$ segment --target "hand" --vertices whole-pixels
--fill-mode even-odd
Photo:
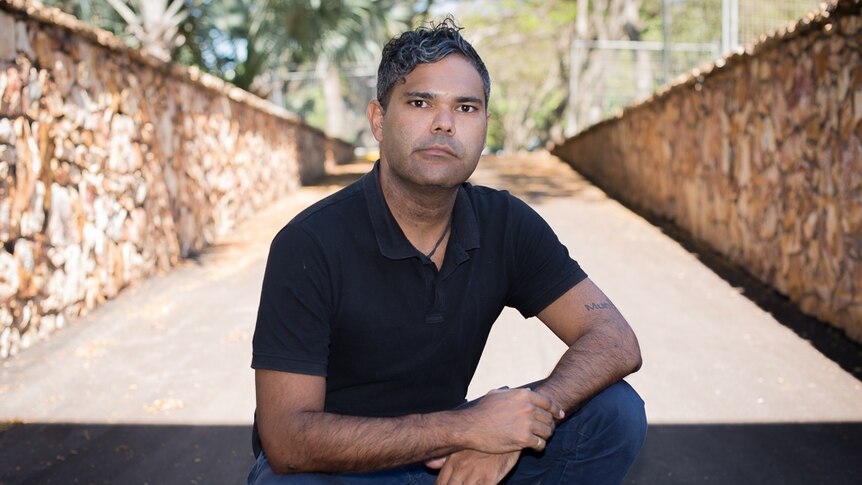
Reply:
[[[469,448],[488,453],[506,453],[531,447],[539,452],[544,449],[547,439],[553,434],[555,427],[555,419],[562,419],[565,413],[549,399],[528,389],[503,389],[489,392],[473,407],[463,410],[467,419],[467,434],[470,444]]]
[[[435,484],[444,485],[458,485],[462,484],[479,485],[489,485],[498,484],[516,464],[521,452],[517,451],[501,454],[491,454],[470,450],[462,450],[447,457],[428,461],[426,465],[432,468],[441,468]]]

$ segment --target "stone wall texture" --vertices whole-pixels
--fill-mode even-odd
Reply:
[[[325,163],[337,163],[352,156],[352,147],[301,123],[295,116],[215,78],[180,65],[164,63],[125,47],[121,40],[104,31],[95,30],[58,11],[19,0],[0,0],[0,257],[0,360],[16,353],[139,280],[171,268],[186,256],[200,251],[240,220],[301,184],[323,175]]]
[[[860,0],[842,0],[764,39],[756,46],[692,73],[643,102],[630,107],[553,148],[554,153],[624,201],[674,223],[791,299],[805,312],[843,329],[853,339],[862,342],[862,21]]]

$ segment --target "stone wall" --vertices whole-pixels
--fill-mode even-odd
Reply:
[[[245,92],[187,67],[164,63],[125,47],[121,40],[103,31],[95,30],[58,11],[19,0],[0,0],[0,253],[0,360],[19,351],[148,275],[168,270],[189,254],[200,251],[240,220],[299,185],[322,175],[325,162],[333,164],[352,156],[352,147],[301,123],[295,116]]]
[[[575,136],[554,149],[554,153],[625,201],[670,221],[723,254],[795,302],[805,312],[844,329],[851,338],[862,342],[862,21],[860,0],[843,0],[763,40],[748,51],[737,53],[701,71],[695,71],[674,85]]]

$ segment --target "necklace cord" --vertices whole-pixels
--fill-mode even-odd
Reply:
[[[430,259],[434,255],[444,239],[449,232],[451,227],[452,221],[451,216],[444,231],[439,238],[435,244],[430,252],[426,254],[426,257]]]

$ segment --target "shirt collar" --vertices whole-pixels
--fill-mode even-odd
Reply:
[[[378,160],[371,171],[363,177],[361,182],[374,232],[381,254],[389,259],[402,259],[421,256],[407,239],[391,212],[382,193],[379,180],[380,161]],[[470,185],[466,183],[459,186],[453,211],[452,230],[449,245],[460,252],[480,248],[478,224],[474,208],[465,188]]]

